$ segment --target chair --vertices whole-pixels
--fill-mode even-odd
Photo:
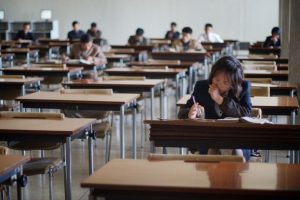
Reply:
[[[182,160],[188,162],[222,162],[226,161],[231,162],[243,162],[243,156],[231,155],[188,155],[167,154],[149,154],[148,159],[148,160],[153,161],[163,161],[178,160]]]
[[[166,60],[152,59],[148,59],[148,63],[153,64],[169,65],[172,64],[179,64],[182,62],[179,60]]]
[[[244,80],[247,80],[251,82],[252,83],[267,83],[271,84],[272,83],[272,79],[270,78],[247,78]]]
[[[23,173],[28,176],[43,174],[48,174],[49,178],[49,199],[52,200],[53,198],[52,194],[53,194],[53,174],[64,166],[64,162],[60,158],[54,157],[34,157],[30,161],[23,165]],[[39,150],[52,150],[57,149],[63,145],[59,142],[43,142],[31,140],[26,142],[20,141],[12,141],[8,142],[8,148],[16,150],[26,151]],[[33,113],[11,112],[0,112],[0,118],[22,118],[47,119],[60,120],[64,118],[64,115],[59,113]]]
[[[153,66],[131,66],[132,69],[138,69],[136,70],[144,69],[159,70],[168,70],[169,69],[168,66],[163,66],[165,65],[159,66],[160,65],[157,65]]]
[[[0,94],[0,99],[3,100],[4,100],[4,102],[0,107],[0,111],[9,111],[18,109],[18,108],[20,104],[14,101],[14,99],[22,95],[22,89],[20,88],[16,89],[18,88],[13,89],[11,88],[2,88]],[[0,79],[25,79],[25,76],[21,75],[0,75]]]
[[[265,96],[269,97],[270,95],[270,87],[266,86],[251,86],[251,95],[252,97],[259,96]]]
[[[133,80],[144,80],[147,78],[143,76],[103,76],[101,77],[103,81],[116,80],[122,80],[126,81]]]
[[[76,118],[96,118],[97,122],[93,125],[93,129],[96,133],[96,137],[99,138],[105,139],[106,146],[105,161],[108,162],[110,158],[111,140],[112,130],[113,116],[112,112],[106,111],[84,110],[62,110],[62,111],[67,117]],[[112,95],[113,93],[112,89],[65,89],[60,91],[63,94],[95,94],[108,95]],[[111,122],[109,122],[109,117],[111,114]]]

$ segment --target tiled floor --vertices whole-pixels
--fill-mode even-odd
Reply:
[[[76,140],[72,142],[72,198],[76,200],[88,200],[88,190],[80,187],[80,182],[88,176],[88,161],[87,140]],[[28,185],[26,187],[23,191],[24,199],[29,200],[35,200],[48,199],[49,192],[48,187],[48,177],[39,175],[37,176],[29,177]],[[94,150],[95,170],[99,169],[100,167],[104,165],[105,145],[104,141],[98,139],[95,146]],[[54,174],[54,199],[64,199],[63,169]],[[119,158],[119,154],[118,117],[116,116],[114,120],[114,128],[112,142],[111,159]],[[138,159],[146,158],[150,149],[148,140],[145,143],[145,147],[140,149],[141,139],[141,129],[139,121],[138,122],[137,132],[138,150],[137,155]],[[131,158],[132,153],[130,148],[131,142],[131,132],[130,128],[131,122],[131,117],[128,115],[125,121],[126,125],[126,135],[125,139],[126,145],[126,158]],[[287,153],[286,151],[271,151],[270,156],[270,162],[288,162]],[[175,98],[172,94],[168,99],[168,118],[175,118],[176,109],[175,106]],[[60,156],[60,151],[47,152],[46,155],[56,156]],[[16,189],[12,188],[12,199],[16,199]],[[278,122],[285,123],[286,119],[285,117],[278,117]],[[178,149],[168,149],[168,152],[174,153],[178,153]],[[159,99],[156,99],[155,105],[159,105]],[[146,108],[149,112],[149,100]],[[155,116],[159,116],[157,107]],[[138,119],[140,119],[140,115],[138,115]]]

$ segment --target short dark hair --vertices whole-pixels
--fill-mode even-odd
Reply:
[[[273,27],[271,31],[272,36],[273,34],[276,35],[280,35],[280,28],[278,27]]]
[[[24,24],[23,22],[23,27],[27,26],[28,24],[30,27],[30,23],[29,22],[25,22]]]
[[[83,34],[80,38],[80,42],[83,43],[88,43],[92,41],[92,39],[90,35],[88,34]]]
[[[236,97],[239,94],[242,82],[243,82],[244,76],[243,69],[241,64],[237,58],[230,56],[225,56],[221,58],[212,66],[211,72],[209,76],[209,84],[212,84],[212,80],[216,75],[216,74],[220,72],[224,72],[225,76],[227,76],[227,77],[231,84],[232,88],[231,90]]]
[[[213,25],[210,23],[206,23],[205,26],[205,28],[210,28],[208,27],[213,28]]]
[[[79,22],[77,21],[73,21],[72,24],[72,26],[76,26],[74,25],[79,24]]]
[[[172,22],[171,25],[172,26],[177,26],[176,22]]]
[[[141,28],[137,28],[136,33],[137,36],[142,36],[144,34],[144,30]]]
[[[97,27],[97,25],[94,21],[93,23],[92,21],[91,26],[93,28]]]
[[[182,30],[182,33],[187,33],[192,34],[193,31],[192,28],[188,27],[184,27]]]

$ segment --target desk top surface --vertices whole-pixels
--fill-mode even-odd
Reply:
[[[0,155],[0,161],[1,159],[0,166],[0,176],[4,175],[8,172],[22,165],[31,159],[29,158],[31,157],[25,156],[27,157],[23,156],[7,155]]]
[[[96,85],[103,86],[120,86],[129,87],[148,86],[153,87],[160,84],[164,82],[164,80],[162,79],[154,79],[136,80],[100,80],[86,79],[83,79],[79,80],[75,80],[63,83],[63,84],[68,86],[77,85],[93,85],[98,86]]]
[[[35,83],[39,81],[41,81],[44,79],[42,78],[26,78],[22,79],[14,78],[0,78],[0,85],[5,85],[9,84],[14,85],[19,85],[30,84]]]
[[[82,119],[73,118],[55,119],[40,119],[18,118],[0,118],[0,134],[11,134],[34,135],[49,135],[66,136],[70,136],[77,133],[81,130],[88,127],[92,124],[95,123],[96,119],[90,119],[86,118]]]
[[[113,69],[109,69],[105,70],[105,72],[110,73],[116,72],[117,73],[164,73],[168,74],[170,73],[174,74],[180,73],[185,71],[185,69],[180,69],[182,68],[177,69],[171,68],[173,69],[167,68],[169,69],[152,69],[134,68],[136,69],[130,68],[111,68]]]
[[[297,98],[293,97],[285,96],[279,96],[275,97],[271,96],[273,97],[251,97],[252,105],[252,107],[265,108],[290,108],[297,109],[299,106]],[[177,101],[177,106],[183,106],[186,104],[187,100],[189,100],[191,95],[186,95],[181,98],[181,99]]]
[[[81,183],[81,187],[89,187],[101,190],[143,191],[161,192],[165,191],[201,193],[202,192],[222,193],[231,192],[236,193],[247,192],[254,193],[275,192],[300,192],[300,165],[279,164],[259,163],[242,163],[232,162],[210,163],[199,163],[179,161],[162,161],[132,160],[115,160],[111,161]]]
[[[11,67],[13,68],[8,68],[0,69],[1,70],[5,72],[38,72],[46,72],[44,71],[51,72],[78,72],[84,69],[82,68],[84,67],[66,67],[62,68],[54,67]]]
[[[112,95],[92,94],[63,94],[59,92],[38,92],[30,94],[20,97],[16,99],[21,102],[31,102],[31,103],[35,102],[40,103],[58,103],[79,104],[84,104],[89,105],[87,104],[112,105],[122,105],[131,102],[139,97],[139,94],[123,93],[113,93]]]

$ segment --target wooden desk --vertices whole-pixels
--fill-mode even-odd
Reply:
[[[197,67],[193,65],[196,62],[186,61],[182,61],[178,60],[178,62],[175,62],[171,60],[152,60],[152,59],[145,62],[136,62],[138,61],[131,62],[130,61],[129,66],[142,66],[149,67],[154,66],[152,67],[159,66],[166,66],[169,68],[183,68],[188,70],[189,78],[189,91],[192,92],[193,86],[197,78],[196,79],[197,73]]]
[[[287,71],[277,71],[259,70],[244,70],[245,79],[246,78],[272,78],[272,80],[279,81],[288,81],[288,76],[289,72]]]
[[[300,195],[300,165],[278,164],[225,162],[217,163],[201,163],[178,161],[159,161],[137,160],[113,160],[108,163],[82,182],[81,186],[85,188],[92,188],[91,192],[92,196],[101,196],[107,199],[166,199],[170,200],[179,199],[187,199],[192,200],[207,199],[232,200],[243,199],[247,200],[260,199],[265,199],[269,200],[274,199],[282,200],[289,199],[299,199]]]
[[[262,55],[263,56],[238,56],[237,59],[239,59],[241,61],[273,61],[277,63],[278,64],[288,64],[288,58],[282,57],[277,58],[275,57],[271,58],[273,57],[266,57]]]
[[[96,81],[91,79],[84,79],[80,80],[76,80],[68,82],[63,83],[63,85],[68,87],[72,89],[81,88],[95,89],[104,88],[109,88],[113,89],[114,92],[129,93],[139,93],[148,92],[150,93],[151,105],[151,119],[154,119],[154,89],[159,87],[160,91],[160,117],[164,119],[165,113],[164,115],[163,110],[164,101],[163,103],[164,89],[165,89],[164,84],[164,80],[160,79],[156,79],[136,80],[101,80],[101,79]]]
[[[25,67],[17,67],[1,69],[0,70],[2,70],[3,74],[12,75],[19,75],[32,76],[47,77],[51,76],[58,77],[67,77],[67,80],[70,80],[72,75],[73,76],[79,74],[80,74],[83,68],[82,67],[58,68],[38,67],[32,67],[29,66]]]
[[[295,124],[295,116],[299,106],[297,98],[293,97],[281,96],[277,96],[279,97],[252,97],[251,99],[252,103],[252,107],[257,108],[261,108],[262,110],[263,115],[287,115],[291,116],[291,124]],[[189,98],[190,100],[190,95],[186,95],[183,97],[178,101],[177,102],[177,106],[179,107],[183,107],[186,103]]]
[[[87,94],[62,94],[59,92],[37,92],[32,94],[26,95],[16,99],[21,102],[24,108],[41,108],[64,109],[75,109],[92,110],[115,111],[120,111],[120,157],[124,159],[125,157],[125,147],[124,136],[125,138],[124,129],[124,111],[129,108],[131,104],[136,104],[136,100],[139,96],[139,94],[115,93],[111,95]],[[136,130],[135,122],[136,112],[133,108],[133,139],[135,138]],[[136,157],[136,142],[133,142],[133,157]]]
[[[109,63],[116,62],[123,63],[127,61],[130,61],[131,59],[131,55],[127,54],[105,54],[105,56],[107,60]]]
[[[268,55],[271,54],[275,55],[280,56],[281,48],[275,48],[259,47],[250,47],[249,49],[249,53],[252,54],[264,54]]]
[[[255,124],[223,121],[217,120],[200,120],[202,119],[194,120],[187,119],[183,120],[146,120],[145,123],[150,125],[150,139],[154,144],[154,146],[161,147],[180,147],[197,148],[201,147],[206,148],[221,148],[254,149],[277,150],[294,150],[299,151],[300,147],[300,125],[279,125]],[[293,159],[299,161],[299,154]]]
[[[184,93],[183,88],[183,80],[181,83],[181,88],[180,85],[180,78],[184,76],[186,70],[184,69],[142,69],[122,68],[111,68],[113,69],[109,69],[105,70],[105,73],[109,75],[124,76],[145,76],[146,78],[153,79],[167,79],[165,78],[171,79],[175,79],[176,83],[176,99],[179,99]]]
[[[66,163],[64,172],[65,188],[65,199],[71,199],[71,182],[72,184],[71,175],[71,140],[79,137],[86,134],[87,131],[91,131],[91,125],[96,122],[96,119],[73,119],[69,118],[61,119],[31,119],[9,118],[0,118],[0,140],[5,141],[34,141],[36,142],[41,141],[46,142],[44,141],[63,142],[65,147],[63,155],[67,155],[63,159]],[[90,164],[89,169],[91,175],[93,171],[93,160],[92,156],[93,146],[91,137],[89,137],[89,162]]]
[[[22,173],[22,165],[29,161],[30,159],[29,157],[8,155],[0,155],[0,161],[1,159],[0,166],[0,185],[11,178],[13,176],[17,175],[17,179],[19,178]],[[17,181],[17,197],[19,200],[22,199],[22,193],[20,184]]]
[[[276,82],[270,83],[251,83],[251,86],[255,86],[268,87],[270,88],[270,92],[271,96],[280,95],[289,96],[293,97],[295,92],[297,92],[297,85],[292,83],[280,81],[278,82],[274,81]]]
[[[16,56],[21,55],[19,56],[24,56],[26,57],[26,61],[29,66],[31,64],[30,59],[30,55],[34,54],[38,54],[38,50],[31,50],[28,48],[9,48],[7,49],[1,50],[1,53],[5,54],[9,53],[11,54],[15,54]],[[38,56],[37,57],[38,59]]]
[[[29,85],[34,84],[40,85],[40,81],[44,80],[42,79],[44,78],[27,78],[23,79],[7,78],[0,78],[0,88],[2,91],[0,92],[5,92],[2,90],[19,89],[20,89],[21,93],[20,95],[24,96],[26,92],[25,87]]]
[[[111,48],[116,49],[116,48],[119,49],[134,49],[136,51],[143,51],[152,52],[152,51],[154,47],[153,45],[111,45]]]

